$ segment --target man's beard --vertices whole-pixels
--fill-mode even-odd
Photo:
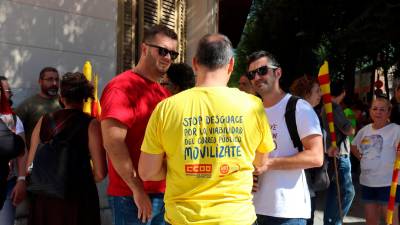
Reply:
[[[58,92],[58,88],[57,87],[53,87],[51,88],[47,88],[49,89],[45,90],[45,92],[48,96],[53,97],[57,96]]]

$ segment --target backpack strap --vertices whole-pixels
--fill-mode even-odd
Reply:
[[[298,133],[296,121],[296,106],[297,102],[300,98],[292,95],[289,99],[287,104],[286,107],[285,116],[285,120],[291,139],[294,145],[298,150],[299,152],[303,151],[303,146],[299,136]]]
[[[16,128],[17,124],[17,116],[14,112],[12,115],[13,123],[14,128]],[[10,130],[12,129],[8,128],[7,124],[3,121],[4,120],[0,118],[0,123],[2,127],[3,125],[8,129],[0,129],[1,130],[6,130],[10,129]]]
[[[17,124],[17,116],[14,112],[12,115],[15,126],[16,128]]]
[[[42,122],[41,133],[43,129],[48,129],[49,133],[49,136],[44,139],[46,139],[45,142],[51,139],[52,139],[60,133],[64,129],[61,129],[65,123],[69,122],[70,118],[77,115],[76,113],[71,114],[63,120],[58,124],[57,124],[53,113],[48,113],[44,115],[43,120],[47,120],[46,121],[47,127],[45,126],[43,121]],[[77,123],[71,131],[69,137],[68,135],[67,140],[69,140],[82,126],[82,124],[81,123]]]

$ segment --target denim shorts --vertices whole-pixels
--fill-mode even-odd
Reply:
[[[390,186],[380,187],[370,187],[362,185],[361,186],[361,198],[362,202],[367,203],[373,203],[384,204],[388,203],[390,194]],[[396,192],[396,197],[395,201],[397,205],[400,203],[400,188],[398,185]]]

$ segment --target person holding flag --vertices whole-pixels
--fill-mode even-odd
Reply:
[[[326,115],[330,113],[324,108],[322,112],[322,123],[324,128],[328,133],[332,132],[329,126],[329,122],[331,122],[334,127],[335,141],[332,136],[333,135],[327,135],[327,143],[328,155],[331,159],[331,161],[335,160],[333,157],[337,157],[336,160],[337,163],[332,163],[336,168],[338,173],[332,174],[329,176],[333,178],[327,191],[327,195],[324,212],[324,225],[338,225],[342,224],[343,217],[347,214],[351,206],[355,193],[354,187],[352,181],[350,155],[350,145],[349,136],[354,134],[354,129],[351,124],[351,122],[347,119],[341,106],[340,105],[346,94],[343,84],[340,82],[332,82],[330,85],[332,100],[332,112],[333,121],[327,121],[330,118]],[[340,196],[340,207],[339,209],[338,196]],[[332,141],[337,145],[332,147]]]
[[[357,134],[352,142],[351,151],[360,161],[361,172],[360,174],[361,198],[364,203],[366,223],[368,225],[379,224],[381,218],[387,214],[387,210],[386,206],[389,201],[389,197],[395,197],[395,204],[392,210],[393,216],[392,221],[394,225],[398,225],[398,205],[400,202],[400,190],[397,188],[397,192],[391,193],[390,188],[392,182],[392,171],[395,160],[400,156],[399,148],[400,136],[400,126],[389,121],[391,110],[391,104],[388,99],[382,97],[378,97],[372,101],[370,111],[370,116],[373,122],[363,127]]]

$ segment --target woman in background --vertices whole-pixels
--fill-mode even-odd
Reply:
[[[360,176],[361,194],[361,198],[364,203],[366,223],[368,225],[376,225],[380,223],[380,218],[386,216],[386,211],[390,193],[390,188],[392,180],[392,173],[396,156],[400,154],[398,147],[400,140],[400,126],[394,123],[390,122],[391,108],[391,103],[386,98],[378,97],[372,101],[370,112],[370,116],[373,122],[363,127],[354,138],[351,148],[352,153],[360,160],[360,167],[361,171]],[[393,217],[393,225],[398,225],[398,205],[400,202],[400,188],[397,188],[396,201]]]
[[[75,73],[68,73],[63,76],[61,82],[60,102],[66,107],[49,115],[48,114],[40,118],[33,131],[30,150],[27,165],[31,165],[33,160],[39,143],[48,141],[52,139],[53,131],[51,124],[53,118],[59,131],[58,137],[69,137],[71,147],[67,150],[74,149],[77,156],[73,162],[74,168],[78,168],[79,172],[75,173],[74,177],[69,177],[75,182],[70,186],[68,186],[69,195],[63,199],[48,196],[41,194],[34,194],[28,220],[29,225],[100,225],[100,218],[99,199],[95,182],[101,181],[107,175],[105,153],[103,147],[100,126],[99,122],[82,111],[84,100],[89,98],[93,98],[93,87],[84,76],[82,73],[77,72]],[[79,125],[79,129],[75,128]]]
[[[295,80],[291,86],[290,89],[291,94],[298,96],[304,99],[305,100],[313,107],[317,114],[320,119],[320,111],[318,108],[318,106],[321,100],[321,92],[319,84],[317,80],[308,75],[305,75]],[[307,220],[307,225],[313,225],[315,206],[315,200],[316,194],[314,190],[313,191],[311,187],[309,184],[309,188],[311,200],[311,218]],[[326,134],[324,134],[325,138]]]

